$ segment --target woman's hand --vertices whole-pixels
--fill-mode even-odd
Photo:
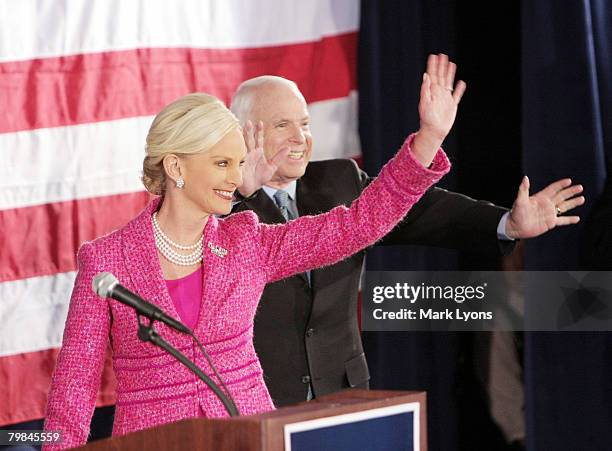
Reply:
[[[454,86],[454,80],[457,66],[449,60],[447,55],[441,54],[439,55],[429,55],[427,65],[427,70],[423,77],[420,95],[419,109],[420,121],[420,129],[413,143],[413,152],[416,158],[426,167],[430,165],[438,149],[449,132],[455,120],[458,105],[466,89],[466,84],[462,81],[458,81]]]
[[[290,148],[284,148],[280,150],[269,161],[266,157],[264,150],[264,130],[263,124],[260,120],[255,128],[251,121],[247,121],[243,130],[243,134],[247,150],[247,154],[243,168],[243,184],[238,188],[241,195],[245,197],[249,197],[264,185],[271,180],[278,168],[278,163],[289,154]]]

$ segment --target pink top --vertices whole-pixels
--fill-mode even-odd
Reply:
[[[267,284],[294,274],[337,262],[372,244],[390,231],[430,186],[449,170],[450,164],[442,151],[438,152],[430,168],[424,168],[410,153],[411,138],[350,207],[340,206],[322,215],[301,217],[285,224],[261,224],[254,212],[237,213],[225,218],[209,217],[203,231],[204,252],[200,314],[193,331],[203,344],[218,370],[242,415],[250,415],[274,409],[253,344],[253,322],[261,294]],[[120,435],[197,416],[201,409],[208,418],[226,417],[227,413],[212,391],[184,366],[170,355],[137,337],[137,318],[133,309],[111,299],[100,298],[92,291],[92,279],[101,272],[112,272],[124,286],[176,318],[178,313],[168,291],[156,250],[151,215],[160,208],[161,199],[156,199],[137,217],[121,229],[83,245],[78,253],[78,270],[64,331],[63,344],[57,360],[48,400],[45,431],[62,431],[63,444],[42,447],[46,450],[79,446],[86,443],[109,340],[113,351],[113,367],[117,381],[117,395],[113,434]],[[156,331],[218,383],[210,366],[190,337],[179,333],[161,323],[156,323]]]
[[[165,280],[168,291],[178,314],[180,321],[192,330],[196,326],[198,318],[202,294],[202,265],[196,271],[182,278],[173,280]]]
[[[193,330],[198,322],[202,293],[202,265],[197,270],[188,275],[178,279],[170,280],[165,280],[168,291],[179,317],[178,319],[189,328]],[[198,409],[198,416],[203,417],[207,415],[200,406]]]

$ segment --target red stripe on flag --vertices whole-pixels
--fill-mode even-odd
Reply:
[[[43,418],[45,417],[47,397],[58,351],[56,348],[47,350],[0,357],[0,400],[0,426]],[[115,401],[116,380],[112,368],[110,352],[107,352],[105,367],[102,377],[101,388],[98,394],[97,406],[113,405]]]
[[[48,204],[0,211],[0,229],[5,238],[0,256],[0,282],[1,282],[76,270],[76,252],[81,244],[121,227],[140,212],[148,202],[150,195],[144,191],[135,193],[123,194]]]
[[[352,90],[357,89],[356,72],[357,31],[321,39],[315,42],[258,48],[236,49],[149,48],[0,63],[0,94],[6,114],[0,115],[0,133],[104,121],[155,114],[167,103],[189,92],[202,91],[215,95],[227,103],[238,85],[246,79],[263,74],[280,75],[295,81],[309,102],[345,97]]]

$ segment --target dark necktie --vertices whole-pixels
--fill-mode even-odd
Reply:
[[[274,199],[281,213],[285,220],[289,221],[290,220],[296,219],[289,208],[289,196],[287,192],[283,190],[278,190],[274,195]],[[312,387],[310,383],[308,385],[308,391],[306,396],[306,400],[309,401],[313,399]],[[307,271],[306,273],[309,285],[310,285],[311,275],[310,271]]]
[[[289,196],[287,192],[283,190],[278,190],[274,195],[274,199],[281,213],[285,220],[289,221],[296,218],[294,216],[289,208]]]

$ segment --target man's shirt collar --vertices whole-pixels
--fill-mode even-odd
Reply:
[[[288,193],[290,199],[295,202],[296,195],[296,191],[297,181],[293,180],[284,190]],[[276,188],[271,187],[267,186],[263,186],[262,188],[267,195],[273,200],[274,200],[274,196],[278,189]]]

